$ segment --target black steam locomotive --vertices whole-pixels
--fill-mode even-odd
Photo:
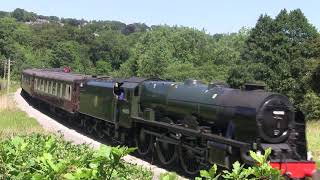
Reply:
[[[152,156],[154,151],[160,162],[165,165],[170,165],[179,163],[184,171],[189,174],[197,174],[200,168],[205,168],[214,163],[229,169],[233,162],[237,160],[249,165],[254,163],[247,153],[251,150],[263,152],[266,148],[271,147],[272,151],[270,158],[271,164],[274,168],[278,168],[290,178],[302,178],[311,176],[316,170],[315,162],[307,160],[307,152],[304,116],[300,111],[296,111],[286,96],[277,93],[267,92],[257,85],[247,85],[244,90],[233,89],[223,84],[204,84],[200,81],[194,80],[187,80],[183,82],[177,82],[133,77],[126,79],[120,79],[109,77],[95,77],[70,73],[66,72],[41,69],[27,69],[22,72],[22,83],[23,93],[37,103],[41,104],[57,114],[61,114],[75,125],[81,126],[89,133],[103,139],[107,136],[138,147],[138,153],[142,156]]]

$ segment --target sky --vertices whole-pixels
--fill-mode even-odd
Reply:
[[[220,1],[212,0],[137,0],[53,0],[0,0],[0,11],[12,11],[16,8],[20,8],[43,15],[50,16],[55,16],[67,18],[73,18],[89,20],[114,20],[123,22],[127,24],[138,22],[145,23],[149,26],[162,24],[184,26],[205,30],[209,34],[222,33],[238,32],[242,27],[254,27],[258,17],[262,14],[266,14],[273,17],[277,15],[281,9],[294,10],[292,9],[300,8],[310,22],[319,30],[320,28],[320,0],[266,0],[262,1],[254,0],[218,0]]]

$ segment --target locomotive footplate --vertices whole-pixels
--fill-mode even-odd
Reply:
[[[277,144],[268,144],[262,143],[264,144],[261,144],[262,149],[265,150],[269,148],[273,149],[272,150],[272,152],[269,158],[273,160],[275,159],[279,160],[284,159],[296,159],[300,157],[295,157],[295,154],[292,149],[289,145],[285,143]],[[294,157],[296,158],[293,158]]]

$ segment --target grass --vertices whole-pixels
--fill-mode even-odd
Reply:
[[[11,81],[10,84],[10,88],[9,92],[12,93],[16,92],[16,91],[20,86],[20,82],[18,81]],[[7,92],[7,90],[5,89],[0,89],[0,96],[3,95],[5,95]],[[2,79],[0,79],[0,84],[7,83],[7,81],[5,81]]]
[[[35,132],[44,132],[40,125],[37,122],[34,118],[30,118],[26,113],[15,108],[11,109],[4,109],[0,110],[0,139],[11,137],[16,135],[20,135],[29,134]]]
[[[317,162],[318,168],[320,168],[320,120],[313,120],[311,121],[307,121],[307,135],[308,147],[309,151],[311,151],[315,161]]]
[[[16,108],[13,100],[12,97],[8,97],[6,94],[6,89],[4,89],[0,91],[0,139],[1,139],[18,135],[22,135],[29,134],[35,132],[44,132],[40,125],[37,122],[34,118],[30,118],[26,113]],[[11,84],[10,89],[10,93],[16,92],[16,91],[20,86],[19,82],[12,81]],[[3,80],[0,80],[0,84],[1,82]]]

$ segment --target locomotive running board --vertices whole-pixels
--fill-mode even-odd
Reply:
[[[163,127],[167,128],[172,131],[176,133],[181,133],[186,135],[190,135],[198,137],[202,137],[207,139],[210,140],[220,143],[233,146],[233,147],[246,148],[250,147],[251,146],[247,143],[242,142],[235,140],[234,140],[217,135],[213,134],[205,133],[196,130],[190,129],[176,125],[174,125],[162,122],[152,121],[146,120],[142,118],[136,117],[134,117],[135,122],[147,124],[152,125],[159,127]]]

